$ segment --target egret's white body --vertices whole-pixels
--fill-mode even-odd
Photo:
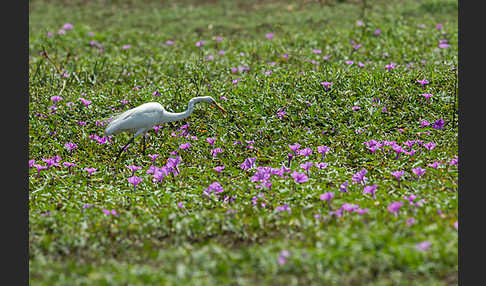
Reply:
[[[152,127],[159,124],[170,121],[166,117],[160,116],[167,113],[166,111],[160,103],[154,102],[150,102],[126,111],[112,119],[105,130],[105,135],[115,135],[127,131],[135,134],[136,137],[148,131]]]
[[[187,110],[183,112],[177,113],[166,111],[164,107],[158,102],[152,102],[146,103],[132,109],[126,111],[112,118],[105,130],[105,135],[115,135],[126,131],[134,134],[129,143],[133,141],[136,137],[149,131],[154,126],[173,121],[181,120],[186,118],[193,112],[195,103],[204,102],[212,104],[221,110],[225,111],[222,107],[218,105],[212,97],[208,96],[202,96],[200,97],[194,97],[189,101]],[[127,144],[122,150],[127,146]]]

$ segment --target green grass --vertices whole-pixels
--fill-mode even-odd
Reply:
[[[362,15],[361,2],[335,1],[330,5],[318,2],[240,1],[184,1],[175,4],[146,1],[30,1],[29,22],[29,159],[46,166],[42,159],[60,156],[59,165],[39,171],[33,166],[29,172],[29,278],[31,285],[435,285],[457,285],[458,234],[453,224],[458,221],[458,166],[448,164],[458,154],[457,133],[457,1],[372,1]],[[161,167],[181,143],[191,142],[189,150],[180,150],[180,173],[155,184],[147,172],[153,160],[141,152],[141,137],[114,163],[117,152],[130,138],[128,134],[114,135],[109,143],[99,144],[92,135],[103,136],[104,127],[95,124],[117,113],[149,101],[158,101],[171,111],[183,111],[194,95],[211,95],[228,111],[227,115],[200,103],[189,118],[149,132],[146,154],[158,154],[154,165]],[[256,171],[239,168],[246,158],[256,157],[256,166],[280,167],[287,164],[288,145],[297,143],[313,149],[312,155],[293,157],[291,171],[306,172],[298,166],[307,161],[322,162],[316,146],[328,146],[332,149],[325,155],[326,168],[311,167],[308,182],[298,184],[290,177],[271,176],[271,190],[258,188],[250,179]],[[414,144],[415,155],[396,154],[388,145],[373,153],[363,144],[371,139],[393,141],[402,146],[409,139],[437,143],[432,150]],[[369,210],[363,214],[346,212],[340,217],[329,215],[329,206],[318,198],[324,192],[335,192],[330,206],[334,212],[347,202]],[[377,184],[376,199],[362,192],[364,185],[352,184],[352,176],[365,167],[368,185]],[[211,200],[202,194],[211,183],[218,181],[225,191]],[[143,178],[135,191],[127,180],[131,175],[128,164],[143,167],[134,174]],[[187,123],[187,131],[199,140],[171,135]],[[386,208],[394,201],[404,202],[397,217]],[[421,206],[410,206],[403,196],[415,194]],[[427,171],[418,181],[411,170],[420,166]],[[57,95],[63,97],[53,114],[51,97]],[[432,244],[426,251],[418,251],[417,244],[426,240]],[[439,117],[446,121],[443,130],[431,127]],[[405,170],[400,185],[390,172]],[[56,32],[69,22],[74,28],[59,36]],[[278,259],[283,249],[291,252],[282,265]],[[79,146],[70,153],[63,145],[69,141]],[[213,158],[210,149],[221,147],[224,152]],[[276,207],[288,204],[292,212],[278,212]],[[339,185],[348,180],[348,192],[339,192]],[[442,39],[448,40],[450,48],[437,48]],[[423,90],[416,79],[426,79],[430,82]],[[76,163],[70,174],[62,162]],[[334,83],[328,91],[320,84],[323,80]],[[250,71],[231,72],[234,67],[250,67]],[[276,113],[285,106],[287,115],[280,119]],[[87,108],[81,103],[80,96],[92,102]],[[428,104],[421,93],[434,94]],[[385,65],[396,62],[396,67],[387,72]],[[102,210],[115,210],[117,215],[105,215]],[[212,167],[225,165],[220,175]],[[97,168],[91,178],[85,168]],[[417,221],[410,227],[405,223],[410,217]],[[253,149],[248,149],[246,140],[254,140]],[[437,170],[427,165],[440,160]],[[90,40],[102,44],[102,53]],[[423,128],[420,121],[426,120],[432,124]],[[354,51],[352,40],[362,45]],[[264,36],[272,31],[275,36],[270,40]],[[45,49],[51,61],[39,53]],[[205,139],[216,138],[213,147]],[[266,206],[253,205],[255,198]],[[203,48],[194,44],[204,39]],[[170,39],[174,45],[163,44]]]

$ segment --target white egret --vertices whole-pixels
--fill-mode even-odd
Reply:
[[[145,135],[153,126],[165,123],[184,119],[191,115],[194,109],[194,105],[199,102],[203,102],[208,103],[216,107],[222,111],[227,112],[210,96],[201,96],[193,98],[189,101],[187,110],[179,113],[168,112],[159,102],[152,102],[146,103],[132,109],[126,111],[112,118],[109,123],[104,132],[106,136],[111,135],[115,135],[126,131],[135,134],[120,151],[115,161],[117,161],[123,151],[129,144],[133,142],[136,137],[143,134],[143,153],[145,153]]]

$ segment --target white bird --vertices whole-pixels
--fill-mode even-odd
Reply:
[[[194,109],[194,105],[199,102],[203,102],[208,103],[216,107],[222,111],[227,112],[210,96],[202,96],[198,97],[195,97],[190,100],[186,111],[178,113],[168,112],[159,102],[149,102],[124,112],[112,118],[109,123],[104,132],[106,136],[111,135],[115,135],[126,131],[135,134],[120,151],[115,161],[117,161],[122,152],[129,144],[133,142],[136,137],[143,134],[143,153],[145,153],[145,134],[154,126],[173,121],[181,120],[190,116]]]

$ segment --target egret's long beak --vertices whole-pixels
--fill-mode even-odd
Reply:
[[[215,102],[213,103],[214,105],[215,106],[219,109],[225,113],[227,113],[227,111],[220,106],[220,105]]]

